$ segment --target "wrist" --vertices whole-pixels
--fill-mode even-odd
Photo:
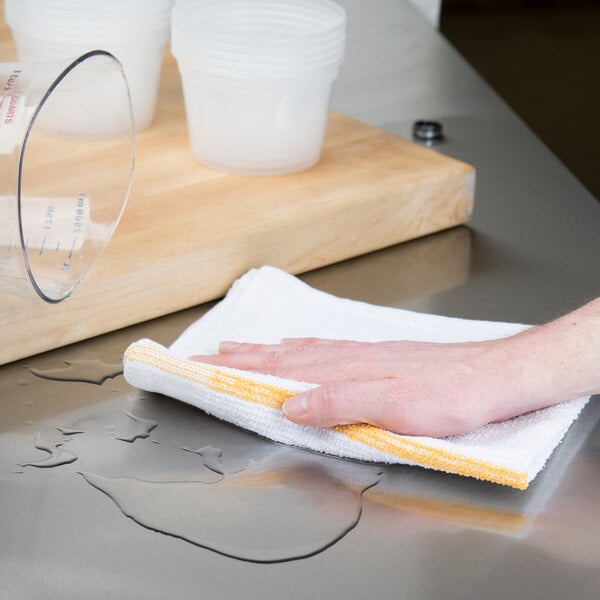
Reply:
[[[506,338],[505,342],[510,351],[511,360],[515,361],[516,385],[520,390],[521,401],[525,410],[532,410],[579,397],[600,393],[600,302],[596,301],[552,322],[529,329],[511,338]]]

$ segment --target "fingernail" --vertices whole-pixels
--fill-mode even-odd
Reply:
[[[293,419],[301,418],[305,416],[307,412],[307,398],[305,394],[301,394],[292,397],[286,400],[283,405],[283,411],[286,417]]]

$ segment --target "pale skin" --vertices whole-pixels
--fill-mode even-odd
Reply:
[[[438,437],[467,432],[488,423],[503,420],[566,400],[600,393],[600,297],[552,322],[531,328],[514,336],[490,341],[445,344],[404,341],[391,341],[372,343],[310,338],[286,339],[272,346],[222,341],[217,355],[190,357],[201,362],[259,372],[319,384],[314,390],[291,397],[284,403],[283,410],[289,420],[297,423],[322,427],[352,423],[369,423],[400,434]]]

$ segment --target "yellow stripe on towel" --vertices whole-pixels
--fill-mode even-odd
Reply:
[[[353,424],[333,427],[338,432],[345,435],[352,440],[422,466],[489,481],[523,490],[529,485],[527,472],[519,471],[443,449],[366,424]],[[280,408],[286,399],[296,394],[293,390],[254,380],[250,374],[240,375],[226,371],[216,366],[179,359],[153,346],[142,342],[132,344],[125,353],[124,361],[144,364],[176,376],[202,385],[218,392],[250,402],[274,408]]]
[[[343,433],[353,440],[361,442],[375,449],[383,451],[426,467],[490,481],[519,489],[526,489],[528,485],[528,478],[527,473],[504,467],[485,461],[468,457],[459,453],[446,450],[417,441],[413,440],[406,436],[401,436],[368,424],[336,426],[334,429]]]

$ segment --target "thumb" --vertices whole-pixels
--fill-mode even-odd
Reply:
[[[372,422],[374,415],[370,414],[378,404],[377,399],[381,399],[384,394],[382,387],[383,382],[378,381],[364,382],[334,383],[323,385],[306,392],[288,398],[283,405],[283,411],[287,418],[295,423],[323,427],[345,424],[367,422]]]

